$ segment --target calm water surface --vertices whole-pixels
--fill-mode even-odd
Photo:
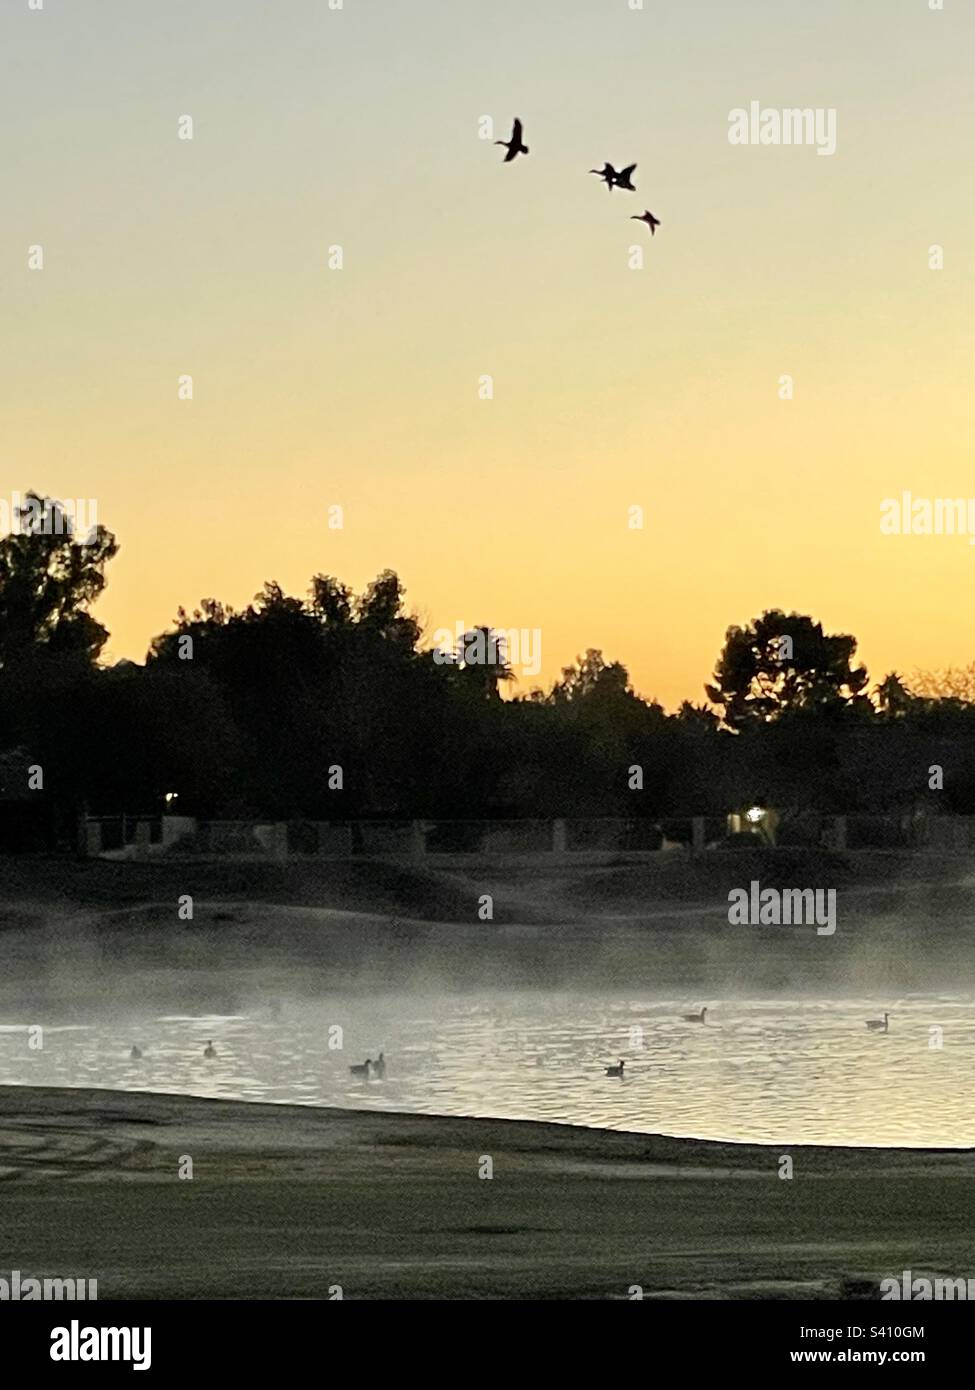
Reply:
[[[610,1128],[735,1140],[880,1145],[975,1146],[975,995],[937,994],[891,999],[704,999],[545,991],[470,996],[383,995],[289,1000],[258,999],[243,1012],[180,1014],[146,1009],[81,1020],[0,1016],[0,1083],[148,1090],[255,1101],[553,1121]],[[385,1081],[355,1078],[348,1068],[383,1050],[388,1064]],[[711,1008],[706,1026],[683,1022],[679,1017],[706,1002]],[[891,1012],[889,1034],[872,1034],[863,1020]],[[603,1069],[624,1057],[625,1079],[607,1078]],[[31,1048],[28,1027],[43,1024],[43,1047]],[[341,1028],[341,1049],[329,1047],[329,1029]],[[201,1054],[211,1038],[218,1054],[211,1062]],[[146,1054],[138,1063],[128,1057],[133,1042]]]

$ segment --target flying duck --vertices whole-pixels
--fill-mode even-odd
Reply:
[[[515,117],[511,138],[509,142],[495,141],[495,145],[505,147],[508,151],[503,162],[511,162],[520,154],[529,155],[529,148],[522,141],[523,127],[520,119]]]
[[[650,230],[651,236],[655,235],[655,228],[661,224],[648,209],[642,216],[633,215],[630,220],[640,220],[646,222]]]

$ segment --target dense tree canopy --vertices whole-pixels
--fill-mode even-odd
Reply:
[[[892,673],[871,691],[852,636],[828,634],[812,617],[773,609],[729,632],[707,692],[711,706],[684,703],[674,715],[634,692],[625,667],[590,648],[547,690],[524,690],[515,680],[503,641],[484,623],[465,632],[453,653],[428,649],[397,574],[385,570],[358,596],[332,575],[315,575],[304,598],[269,582],[242,612],[209,598],[152,642],[145,664],[99,665],[107,633],[89,612],[106,583],[106,568],[119,547],[102,527],[81,544],[47,498],[30,523],[0,541],[0,749],[9,782],[24,750],[45,768],[45,793],[65,810],[142,813],[160,808],[167,792],[178,791],[180,811],[204,816],[302,819],[572,817],[670,818],[723,813],[759,795],[789,812],[909,809],[931,795],[929,769],[944,768],[939,806],[975,812],[975,689],[969,671],[911,679]]]
[[[105,567],[119,550],[114,537],[100,526],[87,540],[76,539],[71,521],[60,504],[30,492],[17,514],[18,527],[0,540],[0,668],[47,653],[60,656],[78,655],[89,662],[99,655],[109,634],[87,611],[105,587]]]
[[[822,625],[803,615],[771,609],[747,626],[728,628],[725,645],[707,692],[712,702],[723,707],[725,722],[734,729],[756,722],[771,722],[784,715],[799,712],[834,713],[842,708],[870,712],[871,706],[864,693],[868,678],[867,668],[851,666],[857,643],[850,635],[825,635]]]

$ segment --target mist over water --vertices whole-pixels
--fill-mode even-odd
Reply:
[[[165,1012],[147,1003],[47,1004],[41,1014],[4,1007],[0,1015],[0,1083],[161,1091],[241,1100],[539,1120],[727,1140],[951,1147],[975,1145],[975,1110],[970,1101],[975,1040],[975,994],[929,992],[892,999],[874,995],[704,998],[698,995],[582,989],[319,993],[295,982],[293,994],[244,989],[230,1011],[214,990],[208,1006],[198,980],[186,980],[185,996],[199,1000],[192,1008]],[[384,1081],[353,1076],[350,1067],[383,1052],[388,1065]],[[890,1033],[872,1034],[864,1023],[890,1011]],[[711,1008],[705,1026],[681,1021],[704,1002]],[[29,1048],[28,1027],[42,1022],[43,1048]],[[606,1077],[603,1069],[623,1058],[624,1079]],[[329,1049],[329,1029],[342,1028],[342,1049]],[[208,1062],[202,1050],[212,1038],[217,1056]],[[141,1061],[129,1059],[133,1043],[144,1052]]]
[[[673,905],[652,922],[603,916],[555,926],[474,925],[260,904],[209,904],[199,920],[176,928],[168,904],[11,926],[0,934],[5,966],[0,978],[0,1084],[144,1090],[254,1101],[536,1120],[739,1141],[940,1147],[975,1147],[975,975],[966,886],[963,897],[933,917],[928,900],[869,902],[858,915],[848,908],[834,937],[818,937],[815,931],[728,927],[715,912]],[[354,1077],[349,1068],[384,1052],[386,1079]],[[889,1033],[870,1032],[864,1021],[890,1013]],[[710,1009],[705,1026],[681,1020],[704,1005]],[[31,1047],[28,1028],[43,1028],[43,1047]],[[624,1078],[604,1076],[622,1058]],[[212,1038],[217,1057],[202,1056]]]

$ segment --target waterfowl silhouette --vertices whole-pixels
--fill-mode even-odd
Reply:
[[[143,1055],[142,1052],[137,1045],[133,1045],[130,1054],[130,1059],[134,1061],[141,1059]]]
[[[613,166],[607,162],[604,165],[602,170],[592,169],[588,172],[599,176],[607,185],[609,191],[611,191],[619,175]]]
[[[371,1074],[372,1063],[372,1059],[367,1059],[365,1063],[360,1065],[354,1065],[350,1066],[350,1070],[351,1074],[369,1078]]]
[[[655,233],[655,228],[661,224],[648,209],[642,216],[633,215],[630,220],[640,220],[646,222],[650,231],[652,237]]]
[[[613,1077],[618,1077],[622,1078],[624,1074],[624,1069],[625,1063],[622,1058],[617,1066],[611,1066],[606,1068],[605,1072],[606,1076]]]
[[[634,163],[618,172],[608,161],[604,165],[602,170],[593,169],[588,171],[604,179],[610,192],[615,187],[635,191],[635,186],[630,178],[638,165]]]
[[[882,1019],[875,1019],[867,1020],[865,1024],[868,1030],[886,1033],[889,1031],[889,1014],[885,1012]]]
[[[515,117],[510,142],[496,141],[494,143],[507,149],[507,153],[503,162],[511,162],[520,154],[529,155],[529,148],[522,141],[523,127],[520,119]]]
[[[688,1022],[693,1022],[705,1024],[708,1010],[707,1007],[702,1007],[700,1013],[688,1014],[681,1015],[682,1020]]]
[[[209,1059],[215,1058],[217,1054],[213,1046],[212,1040],[209,1040],[203,1054],[204,1058]]]
[[[386,1066],[383,1052],[380,1053],[374,1065],[374,1073],[377,1078],[381,1080],[385,1078],[386,1070]]]

